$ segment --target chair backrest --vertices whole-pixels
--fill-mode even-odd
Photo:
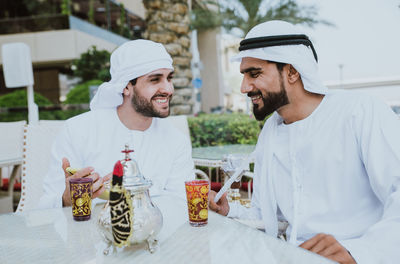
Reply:
[[[37,125],[26,125],[24,132],[24,142],[23,157],[21,199],[18,205],[17,212],[35,209],[43,193],[43,179],[48,169],[51,155],[51,150],[55,137],[63,126],[65,121],[51,120],[53,121],[41,120]]]
[[[190,139],[190,132],[188,123],[187,118],[187,116],[183,115],[178,115],[176,116],[169,116],[168,118],[172,124],[187,136],[189,137],[189,141]],[[202,171],[198,169],[194,169],[195,176],[202,179],[209,180],[210,180],[207,174]]]
[[[0,122],[0,160],[4,160],[22,158],[23,140],[23,136],[24,126],[26,123],[25,119],[24,121],[8,122]]]
[[[0,182],[2,182],[2,177],[5,175],[10,175],[9,182],[8,190],[4,191],[0,189],[0,213],[8,213],[13,212],[13,197],[14,183],[20,172],[20,161],[22,164],[23,136],[23,132],[26,122],[24,119],[23,121],[9,122],[0,122],[0,160],[5,164],[9,164],[14,163],[11,175],[10,174],[10,166],[6,166],[0,169]]]
[[[43,193],[43,180],[48,168],[51,155],[51,148],[55,138],[62,127],[65,121],[46,121],[42,120],[36,125],[26,125],[24,132],[24,147],[23,152],[22,183],[21,198],[16,212],[22,212],[36,208],[39,201]],[[167,117],[174,125],[186,135],[190,136],[188,124],[186,116],[185,115]],[[205,178],[208,176],[204,173],[200,175]],[[196,174],[200,174],[197,171]]]
[[[184,115],[177,115],[175,116],[169,116],[167,119],[177,128],[187,136],[190,138],[190,134],[189,127],[187,119],[188,118]]]

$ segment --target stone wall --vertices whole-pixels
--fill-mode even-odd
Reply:
[[[191,65],[191,61],[192,55],[190,51],[190,37],[189,26],[190,22],[188,4],[187,0],[180,1],[176,0],[142,0],[146,10],[146,18],[147,28],[144,37],[147,39],[162,43],[173,58],[175,71],[173,82],[175,89],[174,95],[171,104],[171,115],[192,114],[192,108],[193,104],[192,97],[192,89],[191,82],[192,78]]]

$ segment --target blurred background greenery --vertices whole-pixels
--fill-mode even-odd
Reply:
[[[211,146],[233,144],[256,144],[258,135],[260,131],[261,123],[252,118],[247,115],[238,113],[232,113],[228,114],[201,114],[196,117],[192,117],[188,118],[189,127],[191,136],[192,146],[193,147]]]

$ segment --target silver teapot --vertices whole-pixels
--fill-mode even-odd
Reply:
[[[122,247],[136,244],[147,243],[149,252],[153,253],[157,249],[158,245],[157,236],[162,227],[163,219],[161,212],[151,201],[148,189],[152,186],[152,182],[144,177],[140,171],[137,162],[129,157],[129,153],[133,151],[128,149],[128,145],[125,145],[125,150],[121,151],[125,154],[125,159],[121,160],[123,168],[123,172],[122,189],[128,201],[126,206],[128,215],[121,217],[126,219],[121,222],[121,227],[126,227],[126,223],[127,217],[130,227],[130,234],[126,238],[125,243],[119,243],[115,237],[115,220],[112,225],[111,210],[115,214],[115,210],[110,207],[115,206],[109,200],[105,205],[100,214],[98,220],[98,227],[103,238],[107,244],[107,246],[103,253],[108,256],[112,247],[115,252],[115,246]],[[106,187],[106,192],[111,193],[114,187],[109,184]],[[119,209],[117,213],[121,212]]]

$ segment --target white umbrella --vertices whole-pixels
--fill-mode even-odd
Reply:
[[[27,86],[28,115],[29,124],[34,124],[38,123],[38,107],[34,101],[33,86],[34,82],[30,49],[28,45],[24,43],[9,43],[2,45],[2,51],[3,69],[6,87],[9,88],[15,88],[20,87]]]

